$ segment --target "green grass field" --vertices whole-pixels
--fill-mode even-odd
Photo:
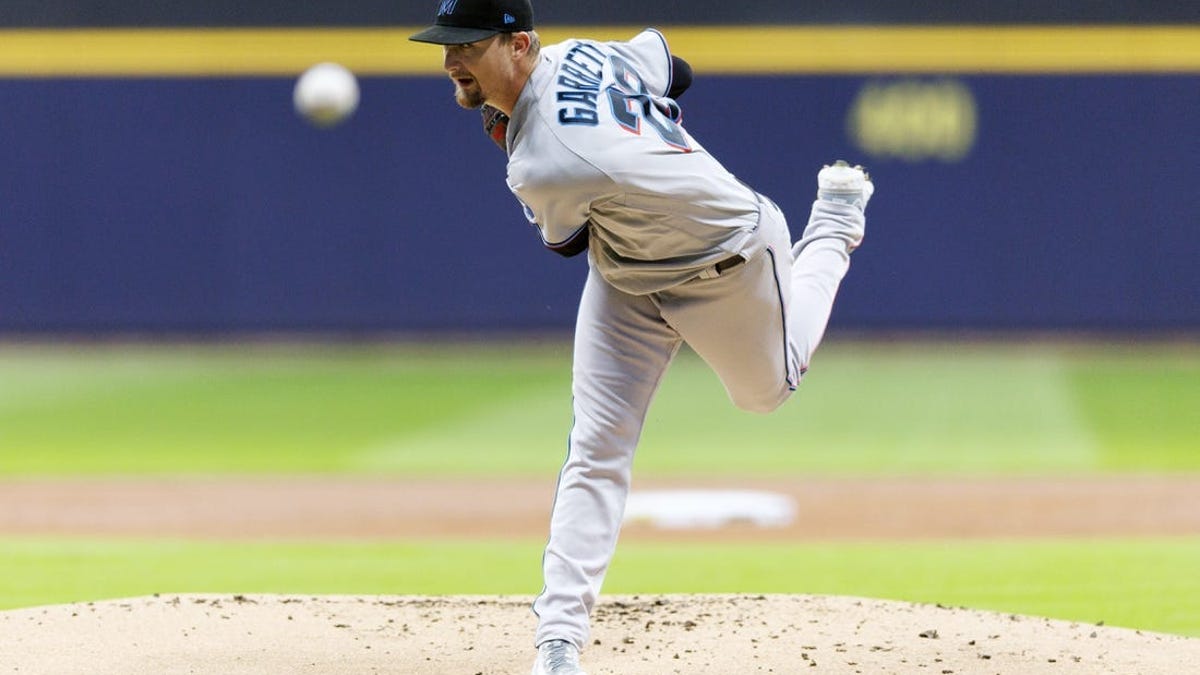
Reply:
[[[465,475],[539,475],[560,465],[571,420],[568,346],[555,342],[520,346],[277,347],[0,349],[0,475],[328,472]],[[674,364],[652,409],[636,461],[638,474],[914,473],[1018,473],[1200,470],[1200,347],[1052,345],[841,344],[826,344],[794,399],[774,415],[760,416],[734,410],[713,373],[687,352]]]
[[[1200,592],[1200,538],[1072,541],[975,541],[760,544],[729,546],[711,544],[661,545],[629,541],[620,546],[605,587],[605,593],[795,593],[845,595],[937,603],[1200,636],[1200,619],[1194,611]],[[215,542],[20,538],[0,540],[0,609],[82,600],[178,593],[229,593],[437,595],[477,594],[534,595],[540,590],[541,541],[469,541]]]
[[[562,459],[570,423],[569,350],[560,342],[444,346],[0,347],[0,478],[174,474],[363,473],[377,475],[554,475]],[[797,397],[774,416],[758,416],[733,410],[716,379],[695,357],[684,353],[670,372],[650,416],[636,464],[638,475],[799,475],[1176,473],[1200,471],[1200,348],[1195,345],[1077,344],[838,343],[824,346]],[[1023,540],[842,544],[621,546],[605,592],[775,592],[830,593],[932,602],[1200,635],[1200,537],[1171,539]],[[378,593],[537,593],[541,542],[199,542],[0,537],[0,607],[177,592]]]

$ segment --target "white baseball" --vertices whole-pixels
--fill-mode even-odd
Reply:
[[[358,82],[353,73],[339,63],[323,62],[312,66],[301,75],[296,82],[293,94],[293,100],[296,111],[306,119],[317,126],[328,127],[339,123],[354,113],[359,103],[360,95]]]

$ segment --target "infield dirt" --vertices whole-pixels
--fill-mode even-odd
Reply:
[[[545,537],[555,485],[552,479],[411,479],[298,477],[229,478],[0,480],[0,535],[161,536],[231,539],[263,537],[342,538],[377,537]],[[1189,535],[1200,534],[1200,476],[1114,476],[1077,478],[820,478],[798,479],[706,478],[638,480],[633,490],[727,487],[788,495],[796,505],[796,520],[786,527],[768,528],[735,525],[718,529],[667,532],[631,522],[622,533],[623,538],[796,541],[870,539]]]
[[[524,675],[530,667],[534,621],[527,597],[162,596],[0,611],[0,672],[44,675],[132,675],[300,673],[426,675]],[[1200,639],[956,608],[843,597],[841,596],[602,596],[584,658],[590,675],[740,675],[745,673],[1186,675],[1200,672]],[[543,536],[554,486],[543,481],[410,481],[292,477],[244,479],[6,481],[0,484],[0,534],[182,536],[206,538],[317,537]],[[782,540],[1200,534],[1200,479],[1161,477],[1073,479],[838,479],[791,481],[737,480],[736,487],[782,492],[795,498],[799,514],[793,526],[768,530],[741,526],[694,532],[664,533],[639,524],[629,527],[625,537]],[[675,482],[641,481],[639,489],[681,487]],[[687,487],[731,486],[730,481],[689,481]]]
[[[996,673],[1028,675],[1176,675],[1193,672],[1200,661],[1200,640],[1114,628],[934,606],[839,597],[803,596],[708,596],[607,597],[595,610],[593,634],[583,657],[592,675],[708,675],[842,673]],[[191,596],[187,594],[0,612],[4,672],[44,675],[172,675],[190,673],[252,675],[283,673],[371,673],[401,675],[524,675],[532,662],[530,598],[460,597],[439,598],[379,597]]]

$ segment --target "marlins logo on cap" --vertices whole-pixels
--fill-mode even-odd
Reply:
[[[530,0],[440,0],[434,25],[411,36],[410,40],[444,45],[463,44],[480,41],[499,33],[508,33],[533,30],[533,12]]]

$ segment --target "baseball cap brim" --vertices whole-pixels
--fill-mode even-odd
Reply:
[[[490,37],[501,32],[493,29],[471,28],[435,25],[408,37],[412,41],[444,45],[466,44],[479,41]]]

